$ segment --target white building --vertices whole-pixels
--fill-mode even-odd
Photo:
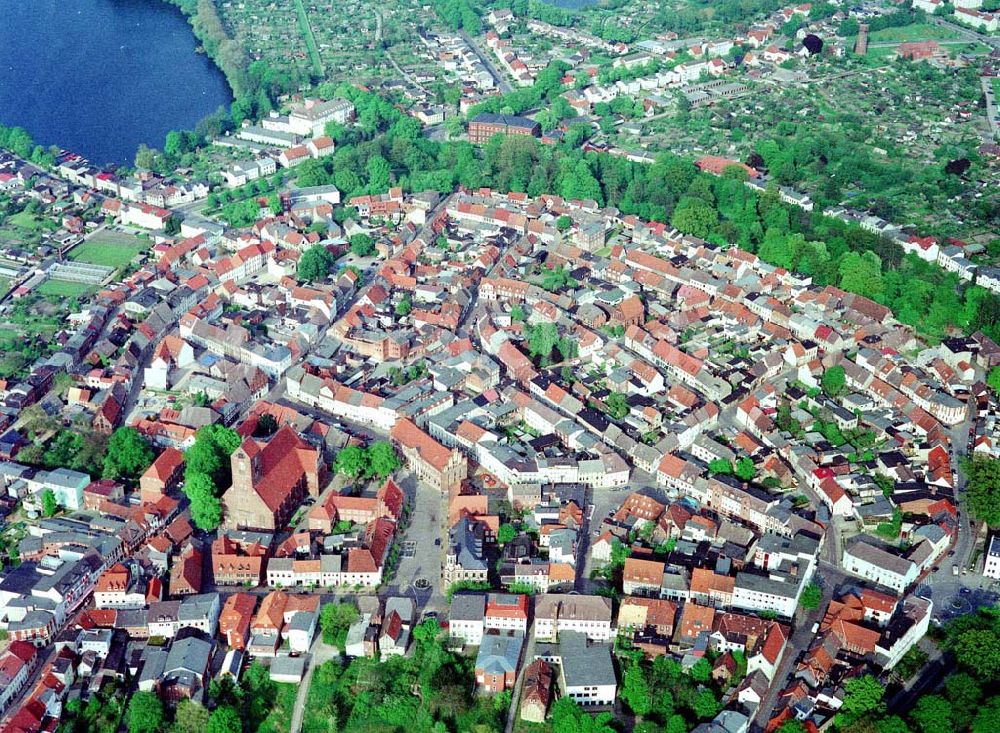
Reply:
[[[994,535],[991,539],[986,555],[983,571],[983,576],[1000,580],[1000,535]]]
[[[544,594],[535,600],[535,638],[541,640],[555,641],[561,632],[578,632],[584,634],[590,641],[607,641],[613,637],[611,603],[608,598],[594,595],[574,595]]]
[[[611,645],[589,642],[584,634],[577,632],[563,632],[558,645],[537,644],[535,657],[559,666],[560,683],[565,695],[584,707],[614,705],[617,689],[617,680],[611,656]]]
[[[486,597],[481,594],[473,594],[461,593],[454,596],[451,605],[449,615],[449,636],[460,641],[471,646],[479,646],[484,633],[484,619],[486,603]]]
[[[860,541],[846,548],[843,555],[843,565],[846,572],[892,589],[899,593],[903,592],[917,579],[918,567],[912,561],[889,552],[864,541]]]

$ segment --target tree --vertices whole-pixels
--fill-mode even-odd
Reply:
[[[971,727],[972,733],[994,733],[1000,729],[1000,696],[994,696],[989,699],[982,705],[978,709],[973,719]]]
[[[366,170],[368,177],[368,182],[367,189],[370,194],[381,194],[388,190],[391,180],[389,163],[380,155],[375,155],[368,159]]]
[[[375,254],[376,251],[373,239],[368,234],[362,233],[358,233],[350,236],[350,249],[353,254],[358,257],[369,257]]]
[[[210,715],[209,711],[203,706],[189,699],[184,699],[177,705],[174,724],[170,729],[171,733],[204,733],[207,727]]]
[[[967,479],[967,496],[972,512],[978,519],[987,523],[992,527],[1000,526],[1000,459],[995,459],[984,456],[977,456],[971,460],[967,459],[963,461],[962,466]]]
[[[365,450],[361,446],[353,445],[349,445],[340,451],[335,458],[335,468],[336,472],[355,478],[359,477],[365,470],[367,466],[367,459]]]
[[[242,733],[243,725],[243,721],[239,712],[231,706],[224,705],[216,708],[210,715],[206,729],[206,733]]]
[[[509,523],[500,524],[497,535],[498,544],[505,545],[514,540],[517,535],[516,529]]]
[[[836,365],[825,370],[821,378],[821,386],[825,394],[832,398],[838,398],[846,389],[846,375],[844,367],[840,365]]]
[[[281,214],[283,210],[282,202],[276,191],[268,197],[268,207],[272,214],[276,216]]]
[[[700,684],[706,684],[711,678],[712,667],[706,658],[701,658],[689,669],[688,673],[693,681]]]
[[[733,473],[733,467],[730,461],[724,458],[710,460],[708,467],[711,475],[729,475]]]
[[[393,446],[388,441],[377,441],[368,448],[366,458],[368,466],[368,473],[381,479],[389,476],[400,467],[400,460]]]
[[[400,302],[395,305],[395,312],[397,316],[404,317],[410,314],[412,310],[412,300],[407,296],[401,299]]]
[[[756,474],[756,468],[753,462],[753,460],[748,457],[741,457],[736,462],[734,471],[736,476],[744,481],[749,482],[755,478]]]
[[[842,259],[838,269],[840,274],[840,287],[847,291],[855,293],[871,299],[877,299],[882,294],[884,285],[881,271],[882,261],[875,252],[869,250],[862,253],[854,252],[848,252]]]
[[[42,508],[42,512],[45,517],[51,517],[55,515],[58,510],[58,503],[54,492],[50,489],[45,489],[42,493],[41,498]]]
[[[263,413],[258,419],[254,432],[254,437],[267,437],[274,434],[278,428],[278,424],[276,418],[269,413]]]
[[[816,55],[822,51],[824,45],[822,40],[814,34],[807,34],[803,40],[803,44],[810,54],[812,56]]]
[[[684,196],[678,203],[671,218],[671,224],[683,232],[702,238],[707,237],[718,223],[718,213],[712,205],[699,198],[688,196]]]
[[[877,678],[870,674],[850,679],[844,685],[846,695],[836,718],[838,727],[842,729],[869,713],[881,712],[884,708],[883,698],[885,690]]]
[[[606,400],[606,404],[609,414],[618,421],[627,416],[630,410],[625,393],[612,392]]]
[[[134,427],[119,427],[112,435],[108,442],[103,474],[105,478],[121,479],[134,483],[149,466],[154,461],[155,455],[148,441]]]
[[[342,645],[347,631],[352,624],[360,617],[357,607],[352,603],[343,603],[327,603],[322,607],[319,621],[323,642],[329,645]]]
[[[985,682],[994,680],[1000,677],[1000,637],[993,629],[977,629],[973,628],[959,633],[953,640],[949,640],[949,645],[960,667],[969,671],[969,673]]]
[[[529,326],[526,330],[529,352],[532,357],[538,359],[544,365],[548,365],[551,360],[551,356],[559,337],[556,325],[551,323],[545,323],[537,326]]]
[[[704,720],[713,718],[718,714],[719,708],[719,704],[715,696],[711,690],[703,689],[697,695],[694,699],[691,707],[693,711],[699,719]]]
[[[512,307],[511,312],[511,320],[515,322],[523,322],[526,317],[525,312],[523,307],[519,302]]]
[[[573,224],[572,218],[567,215],[561,215],[556,222],[556,226],[559,231],[564,231],[570,228]]]
[[[324,246],[317,244],[305,251],[300,258],[297,270],[297,276],[300,282],[314,282],[325,279],[330,273],[335,265],[335,258]]]
[[[967,728],[982,697],[982,688],[978,682],[966,673],[956,673],[949,676],[945,681],[945,696],[952,705],[952,720],[956,728],[963,729]]]
[[[642,666],[636,662],[629,666],[624,675],[621,695],[622,699],[636,715],[641,717],[647,715],[652,707],[652,700],[650,687]]]
[[[127,709],[127,724],[129,733],[158,733],[163,728],[164,720],[164,705],[156,693],[139,691],[132,696]]]
[[[778,729],[778,733],[806,733],[806,730],[801,721],[793,717],[785,721]]]
[[[195,473],[185,479],[183,490],[191,503],[191,512],[192,520],[199,529],[206,531],[211,531],[217,528],[221,522],[222,516],[222,509],[220,500],[216,495],[217,490],[209,475],[204,473]]]
[[[931,694],[920,697],[910,714],[911,719],[922,733],[951,733],[954,729],[952,718],[952,707],[950,702],[940,695]]]
[[[799,603],[800,607],[806,610],[814,610],[818,609],[822,598],[822,593],[821,589],[815,582],[811,582],[803,589]]]
[[[242,438],[235,430],[216,424],[202,427],[196,432],[195,442],[185,453],[185,479],[189,480],[193,475],[204,474],[209,477],[217,495],[223,490],[231,485],[231,467],[230,456],[242,442]]]
[[[991,368],[987,378],[987,384],[996,392],[1000,393],[1000,366]]]

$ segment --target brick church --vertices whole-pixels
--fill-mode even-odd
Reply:
[[[286,425],[278,430],[265,444],[248,437],[231,456],[232,485],[222,496],[226,527],[234,528],[275,531],[286,525],[307,495],[318,497],[326,477],[321,451],[305,441],[290,427]]]

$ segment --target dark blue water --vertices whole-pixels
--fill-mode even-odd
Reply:
[[[180,10],[159,0],[0,0],[0,123],[25,127],[37,143],[71,149],[98,164],[115,163],[131,164],[140,142],[161,149],[166,133],[172,129],[192,129],[199,120],[232,100],[224,76],[205,55],[195,53],[197,42]]]

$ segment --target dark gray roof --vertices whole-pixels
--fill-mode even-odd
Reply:
[[[483,594],[460,593],[455,595],[452,600],[449,615],[450,620],[480,621],[484,618],[486,598]]]
[[[538,123],[528,118],[519,116],[487,113],[482,113],[474,118],[472,122],[476,123],[495,124],[504,125],[510,127],[521,127],[531,129],[535,127]]]
[[[617,680],[612,659],[610,645],[597,643],[589,645],[585,633],[562,631],[559,640],[559,652],[564,679],[569,687],[608,685],[616,684]]]

